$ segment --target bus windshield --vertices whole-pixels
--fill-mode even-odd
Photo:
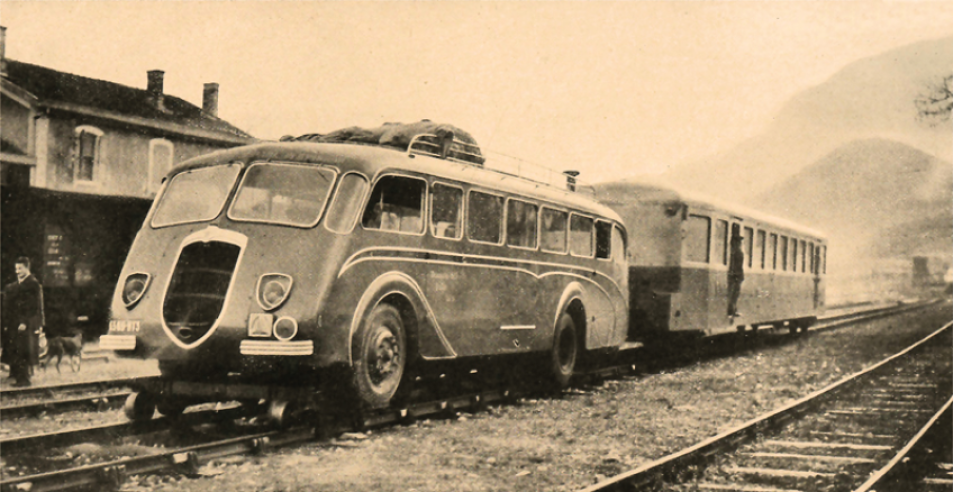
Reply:
[[[221,211],[239,173],[241,167],[235,164],[196,169],[180,173],[172,177],[157,206],[152,222],[152,227],[162,227],[185,223],[207,221],[217,217]]]
[[[332,169],[313,166],[269,163],[256,163],[249,167],[229,211],[229,218],[234,220],[262,222],[305,227],[310,227],[317,223],[330,193],[336,174]]]

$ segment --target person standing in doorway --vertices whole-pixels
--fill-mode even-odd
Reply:
[[[731,239],[728,273],[728,305],[727,312],[728,316],[732,318],[741,316],[737,309],[737,304],[741,290],[741,285],[744,279],[744,266],[743,237],[739,234],[734,234]]]
[[[43,296],[41,283],[30,273],[30,259],[25,257],[21,257],[16,260],[15,267],[17,280],[3,288],[2,324],[3,338],[3,362],[9,365],[11,377],[16,380],[15,386],[21,387],[30,386],[31,367],[38,364],[39,335],[44,325]]]

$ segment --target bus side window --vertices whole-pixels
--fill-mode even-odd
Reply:
[[[328,212],[327,218],[325,223],[328,229],[338,233],[345,234],[350,232],[355,222],[368,186],[367,181],[363,176],[355,173],[348,173],[342,178]]]
[[[596,222],[596,257],[602,259],[607,259],[611,257],[611,238],[612,224],[604,221],[600,220]]]
[[[612,228],[612,235],[611,254],[613,259],[618,263],[625,264],[626,256],[626,251],[625,236],[622,231],[617,225]]]
[[[535,249],[537,241],[537,225],[538,207],[534,204],[513,199],[511,199],[507,202],[506,223],[506,239],[507,245],[522,248]]]
[[[426,182],[420,179],[398,176],[385,176],[380,178],[371,195],[362,219],[362,225],[367,229],[375,229],[394,232],[418,233],[422,231],[422,215],[426,186]]]
[[[432,188],[431,232],[434,237],[457,239],[462,238],[462,215],[463,193],[462,189],[441,184],[435,183]]]
[[[475,191],[470,191],[469,196],[469,213],[467,221],[467,234],[472,241],[496,244],[500,244],[502,237],[502,227],[503,197]]]
[[[543,251],[555,253],[566,253],[567,249],[567,233],[568,213],[563,211],[555,210],[544,207],[541,214],[541,246]]]
[[[590,218],[572,214],[570,220],[570,249],[572,256],[593,257],[593,226],[594,220]]]

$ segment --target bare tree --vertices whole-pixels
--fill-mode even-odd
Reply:
[[[921,120],[926,121],[932,126],[935,126],[950,119],[953,108],[953,73],[943,78],[941,82],[932,84],[928,89],[928,93],[917,98],[915,102],[918,112],[918,116]]]

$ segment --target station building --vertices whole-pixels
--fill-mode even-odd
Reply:
[[[0,279],[5,284],[15,280],[14,261],[19,256],[31,257],[33,272],[44,286],[48,334],[53,335],[82,328],[90,337],[107,327],[110,300],[127,252],[166,173],[174,163],[219,149],[251,143],[254,138],[217,116],[219,84],[204,84],[202,108],[163,92],[163,71],[157,70],[147,72],[145,90],[58,71],[5,58],[6,30],[2,27],[0,99],[0,196],[2,203],[0,210]]]

